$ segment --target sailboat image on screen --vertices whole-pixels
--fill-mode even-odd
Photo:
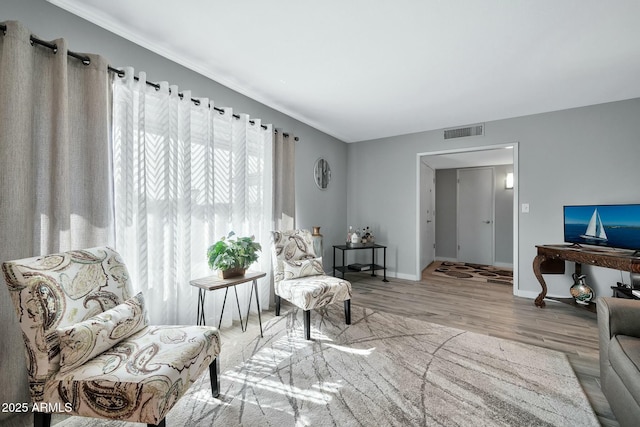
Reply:
[[[597,207],[593,213],[589,222],[586,230],[584,234],[580,235],[583,239],[594,241],[603,242],[608,240],[602,221],[598,212]]]

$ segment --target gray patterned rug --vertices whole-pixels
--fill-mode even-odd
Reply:
[[[221,390],[219,399],[212,398],[207,374],[201,377],[167,416],[167,426],[352,426],[600,426],[598,421],[565,355],[554,351],[352,306],[352,326],[345,325],[342,304],[312,313],[312,341],[303,340],[302,313],[297,310],[289,311],[265,324],[264,338],[247,336],[246,343],[223,343]],[[59,426],[136,425],[128,423],[109,423],[74,417],[63,421]]]

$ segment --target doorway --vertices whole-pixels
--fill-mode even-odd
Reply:
[[[494,262],[494,207],[495,203],[494,184],[494,168],[479,168],[457,169],[457,261],[492,266]]]
[[[424,205],[425,189],[429,185],[423,181],[422,164],[426,165],[436,172],[435,182],[439,180],[440,172],[448,173],[453,172],[455,177],[455,169],[486,167],[496,165],[508,165],[513,169],[514,185],[508,201],[501,195],[500,200],[501,204],[506,202],[508,207],[506,212],[501,208],[501,224],[505,225],[512,233],[510,238],[500,233],[500,248],[494,245],[494,254],[502,248],[508,250],[498,258],[493,258],[496,265],[502,264],[500,260],[511,254],[511,261],[510,265],[513,269],[513,293],[518,294],[518,261],[519,257],[518,234],[518,142],[488,146],[417,153],[417,162],[416,166],[417,178],[416,207],[417,211],[416,220],[416,277],[420,277],[428,257],[423,254],[425,246],[422,242],[422,238],[426,224],[425,216],[422,210]],[[438,218],[438,206],[442,206],[441,192],[434,191],[435,196],[433,223],[435,229],[436,259],[445,260],[439,253],[442,243],[442,226],[453,220],[451,226],[455,233],[457,214],[452,218]],[[494,178],[496,186],[501,186],[505,178],[499,172]],[[457,260],[456,244],[455,239],[451,246],[452,253],[450,260]],[[510,224],[506,225],[503,215],[507,214]],[[496,227],[497,218],[493,218],[493,227]],[[510,244],[505,246],[505,236]],[[454,186],[450,192],[458,191]],[[439,169],[449,169],[444,172]],[[502,158],[501,162],[495,159]],[[436,185],[432,183],[434,190]]]

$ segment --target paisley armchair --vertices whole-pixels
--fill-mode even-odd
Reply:
[[[351,283],[343,279],[325,275],[322,265],[322,259],[316,257],[311,234],[308,230],[290,230],[286,231],[273,231],[271,242],[276,308],[276,316],[280,315],[281,297],[304,310],[304,318],[303,316],[305,339],[310,340],[310,310],[322,307],[335,302],[343,302],[344,306],[346,324],[351,324],[351,314],[350,305],[352,293]]]
[[[133,294],[126,266],[113,248],[101,247],[12,261],[3,263],[3,270],[23,333],[32,407],[40,410],[34,412],[34,425],[50,426],[51,413],[130,421],[165,426],[165,416],[190,386],[208,367],[213,395],[217,397],[219,388],[218,359],[220,348],[219,332],[216,328],[203,326],[154,326],[149,323],[142,294]]]

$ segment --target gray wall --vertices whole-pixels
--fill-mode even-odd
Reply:
[[[457,169],[438,169],[436,175],[436,258],[443,260],[457,260],[456,244],[457,238]],[[494,168],[495,200],[494,210],[495,228],[494,263],[498,265],[510,266],[513,262],[513,195],[514,191],[505,189],[505,176],[507,172],[513,172],[513,165],[495,165],[490,167]]]
[[[513,203],[514,195],[514,190],[505,188],[506,173],[513,172],[513,165],[501,165],[494,166],[495,170],[495,264],[500,265],[513,265],[513,217],[514,207]]]
[[[536,252],[535,245],[563,242],[562,205],[570,204],[638,203],[640,198],[637,183],[640,179],[640,170],[637,166],[640,156],[640,98],[623,101],[497,121],[485,122],[485,136],[444,141],[441,129],[432,131],[348,144],[348,194],[353,196],[348,206],[348,223],[376,223],[380,240],[388,244],[388,263],[392,272],[401,277],[416,278],[416,188],[417,176],[416,157],[418,153],[439,152],[456,149],[497,145],[518,142],[518,203],[530,203],[530,214],[518,213],[519,258],[515,267],[518,283],[516,294],[534,298],[540,291],[540,286],[534,276],[531,265]],[[620,279],[620,272],[599,268],[589,268],[587,274],[598,295],[609,295],[609,285]],[[563,276],[548,276],[549,295],[569,296],[569,286],[572,282],[569,271]]]
[[[191,90],[194,97],[209,97],[219,106],[232,107],[235,112],[246,113],[283,131],[295,134],[300,140],[296,147],[296,220],[299,227],[310,228],[319,225],[324,236],[325,260],[331,254],[331,244],[343,241],[343,235],[346,229],[347,182],[346,169],[346,144],[306,125],[149,51],[42,0],[2,0],[0,21],[16,20],[22,22],[37,36],[46,40],[65,38],[72,51],[97,53],[107,58],[112,67],[133,66],[137,72],[145,71],[150,81],[164,80],[177,85],[182,90]],[[0,277],[0,323],[5,326],[0,333],[0,376],[4,384],[12,386],[0,389],[0,402],[15,402],[28,401],[26,385],[26,370],[23,359],[23,344],[4,280]],[[326,192],[319,190],[315,185],[312,174],[314,163],[318,157],[324,157],[329,161],[332,171],[332,180]],[[0,413],[0,421],[11,414]],[[325,268],[329,269],[330,263],[325,261]]]

